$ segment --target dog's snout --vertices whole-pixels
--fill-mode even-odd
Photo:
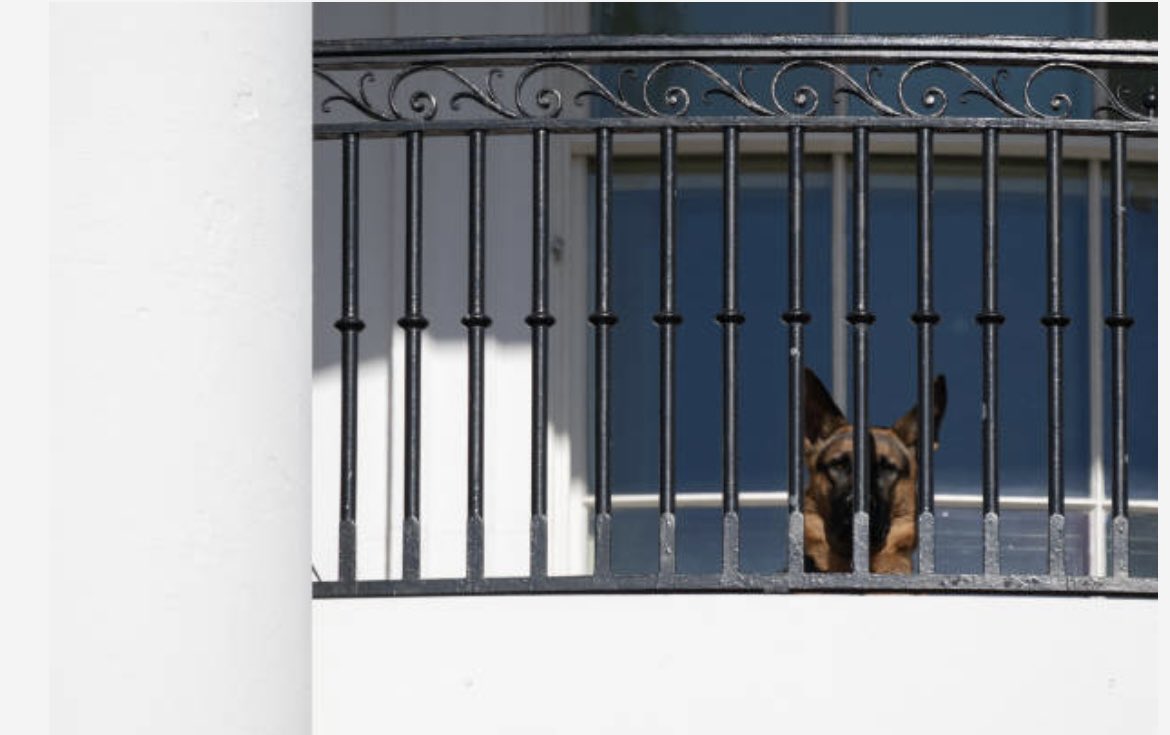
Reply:
[[[853,509],[853,491],[852,482],[850,481],[839,485],[834,485],[831,494],[831,501],[837,513],[851,514]]]

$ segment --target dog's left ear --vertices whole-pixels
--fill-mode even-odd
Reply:
[[[806,450],[827,437],[847,423],[844,416],[833,400],[830,394],[811,369],[805,367],[804,372],[803,388],[804,408],[804,441]]]
[[[916,451],[917,443],[920,429],[919,425],[918,406],[916,405],[894,424],[892,429],[902,442],[912,451]],[[933,417],[932,448],[937,450],[939,443],[939,430],[946,406],[947,397],[945,376],[941,375],[935,378],[933,386]]]

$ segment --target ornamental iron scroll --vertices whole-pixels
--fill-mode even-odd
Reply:
[[[1097,68],[1051,54],[1049,60],[1025,64],[1017,60],[981,59],[961,62],[943,57],[945,48],[936,49],[940,58],[879,58],[876,63],[860,64],[824,58],[776,54],[779,59],[736,58],[734,47],[715,59],[691,58],[680,54],[664,58],[590,58],[588,63],[558,57],[555,48],[539,53],[540,59],[498,60],[470,56],[451,61],[416,61],[397,66],[392,63],[317,64],[322,124],[336,120],[342,106],[361,119],[392,126],[454,121],[462,124],[597,118],[671,121],[716,116],[762,121],[840,116],[842,108],[821,103],[827,93],[835,101],[849,98],[848,116],[925,121],[942,118],[1053,121],[1081,120],[1155,122],[1155,90],[1140,92],[1108,86],[1107,64]],[[964,104],[976,97],[988,103],[978,110]]]

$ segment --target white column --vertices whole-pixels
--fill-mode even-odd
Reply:
[[[54,733],[290,735],[309,732],[310,565],[309,559],[311,207],[310,158],[311,11],[308,5],[54,5],[51,10],[52,317],[51,321],[53,598],[52,707]]]

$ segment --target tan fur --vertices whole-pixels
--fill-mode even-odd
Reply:
[[[818,439],[804,438],[805,461],[810,473],[803,506],[805,526],[805,554],[818,572],[849,572],[852,568],[850,531],[831,527],[831,502],[832,482],[822,468],[837,458],[853,458],[853,426],[847,423],[814,376],[809,373],[822,402],[828,401],[829,406],[809,406],[809,383],[806,377],[806,431]],[[898,469],[898,477],[891,488],[889,530],[881,547],[870,551],[870,571],[877,573],[909,574],[912,570],[912,555],[917,546],[917,482],[918,464],[916,454],[918,424],[916,407],[902,417],[892,428],[872,427],[875,468],[882,459]],[[937,431],[945,401],[945,381],[940,378],[935,385],[936,404],[933,447],[937,449]]]

